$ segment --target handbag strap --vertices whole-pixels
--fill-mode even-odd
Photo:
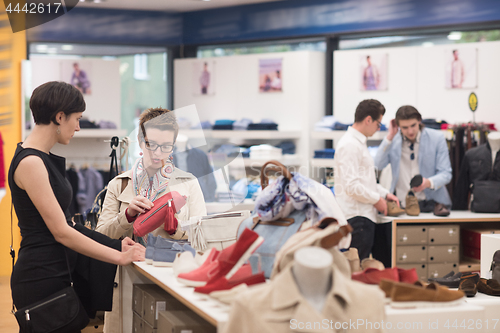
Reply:
[[[268,171],[282,172],[283,176],[289,180],[291,180],[292,176],[292,175],[285,165],[284,165],[280,162],[276,160],[270,160],[263,165],[261,169],[261,176],[260,174],[261,182],[261,186],[263,190],[268,185],[269,181],[268,177],[266,173]],[[266,170],[266,166],[274,164],[276,166],[270,167]]]
[[[10,250],[10,254],[12,258],[12,272],[13,272],[15,261],[15,251],[13,248],[13,202],[11,202],[11,209],[10,213],[11,225],[11,239]],[[72,288],[73,286],[73,281],[70,268],[69,261],[66,250],[66,247],[64,247],[64,250],[66,261],[67,266],[70,279],[70,284]],[[15,306],[13,301],[12,306],[11,313],[15,315]]]
[[[15,258],[15,252],[13,248],[13,208],[13,204],[11,201],[11,209],[10,213],[11,221],[11,239],[10,250],[10,254],[12,258],[12,272],[14,268]],[[14,314],[15,312],[15,306],[13,301],[12,306],[11,313]]]

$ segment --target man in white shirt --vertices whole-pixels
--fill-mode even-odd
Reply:
[[[391,223],[377,224],[377,211],[387,216],[387,200],[395,201],[399,204],[397,197],[377,183],[374,162],[367,148],[367,139],[380,129],[382,117],[385,113],[385,108],[379,101],[371,99],[360,102],[356,109],[355,116],[355,122],[347,131],[336,146],[334,162],[335,192],[337,201],[354,230],[352,234],[351,247],[357,248],[360,260],[368,257],[371,252],[375,259],[379,260],[387,267],[391,267],[391,240],[392,232]]]

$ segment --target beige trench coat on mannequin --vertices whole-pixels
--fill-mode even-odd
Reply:
[[[133,223],[129,223],[125,215],[125,211],[132,199],[136,196],[133,187],[132,178],[132,171],[130,170],[112,179],[109,184],[102,211],[97,225],[95,230],[115,239],[127,236],[132,238],[133,232]],[[177,216],[178,220],[184,221],[193,216],[201,216],[207,214],[203,194],[200,186],[195,176],[179,169],[175,168],[171,176],[167,189],[164,193],[175,191],[187,197],[187,202],[181,209]],[[104,333],[120,333],[120,322],[119,305],[121,301],[119,290],[115,288],[113,299],[113,312],[105,312],[105,318]],[[152,232],[154,236],[160,236],[164,238],[183,239],[187,239],[187,234],[178,229],[174,235],[169,235],[162,226]],[[122,179],[128,179],[127,186],[122,190]],[[118,274],[114,281],[118,284]]]

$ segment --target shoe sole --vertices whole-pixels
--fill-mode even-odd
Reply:
[[[173,262],[165,262],[153,261],[152,264],[153,266],[158,267],[171,267],[173,266]]]
[[[404,302],[398,302],[392,301],[391,303],[391,307],[394,308],[402,309],[415,308],[435,308],[453,306],[458,306],[465,303],[465,297],[460,298],[460,299],[448,302],[438,302],[426,301]]]
[[[197,281],[189,280],[177,277],[177,281],[189,287],[200,287],[205,286],[207,282],[205,281]]]
[[[260,236],[252,243],[252,244],[244,253],[233,267],[225,276],[226,279],[229,280],[249,258],[256,249],[264,242],[264,238]]]

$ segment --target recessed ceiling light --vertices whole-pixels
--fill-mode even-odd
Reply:
[[[422,43],[422,46],[425,47],[430,47],[434,46],[434,43],[432,42],[426,42]]]
[[[63,45],[62,44],[61,49],[65,51],[69,51],[73,50],[73,45]]]

